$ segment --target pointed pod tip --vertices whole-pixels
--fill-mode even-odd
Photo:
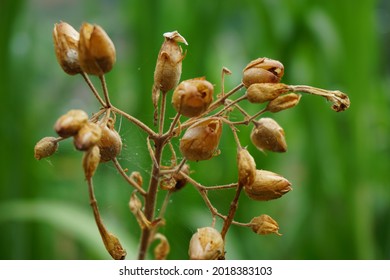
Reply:
[[[179,31],[174,31],[170,32],[167,32],[163,34],[164,37],[168,39],[173,40],[176,42],[184,43],[185,45],[189,45],[188,44],[184,37],[177,32]]]

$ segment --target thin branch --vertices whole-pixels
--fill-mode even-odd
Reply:
[[[106,107],[106,104],[100,96],[98,92],[91,81],[88,76],[85,72],[81,72],[81,74],[84,79],[93,93],[96,98],[103,107]]]
[[[111,103],[109,97],[107,86],[107,84],[105,80],[105,76],[103,75],[99,75],[99,79],[100,79],[103,90],[106,106],[107,108],[111,107]]]
[[[146,194],[145,190],[136,182],[130,177],[129,177],[121,166],[119,162],[116,157],[113,159],[112,160],[116,168],[125,180],[137,190],[141,195],[145,196]]]

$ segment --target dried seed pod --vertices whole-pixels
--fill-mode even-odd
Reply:
[[[284,110],[294,107],[298,104],[301,97],[302,96],[294,93],[291,93],[289,94],[282,95],[274,99],[269,102],[266,108],[269,112],[275,113]]]
[[[266,150],[274,152],[287,152],[287,144],[285,138],[285,134],[283,128],[274,120],[270,118],[262,118],[255,122],[255,125],[251,133],[251,141],[258,149],[262,151]]]
[[[64,138],[65,138],[76,135],[81,128],[86,124],[88,120],[88,116],[87,113],[81,110],[70,110],[65,114],[60,117],[56,122],[54,128],[58,135]]]
[[[247,195],[251,198],[255,200],[261,201],[265,201],[279,198],[291,190],[291,184],[288,180],[281,176],[275,173],[269,171],[263,170],[256,170],[256,175],[253,184],[249,185],[245,185],[244,190]]]
[[[264,102],[272,100],[287,92],[288,92],[288,88],[289,87],[284,84],[280,83],[256,83],[250,85],[247,90],[246,93],[248,101],[252,103],[264,103]]]
[[[45,137],[36,143],[36,144],[34,148],[34,157],[38,160],[42,159],[43,158],[48,157],[54,154],[57,150],[59,145],[58,144],[58,139],[54,137]]]
[[[104,244],[106,248],[106,249],[114,260],[124,260],[127,254],[126,250],[123,248],[118,238],[113,234],[109,232],[108,233],[102,236]]]
[[[224,242],[221,235],[215,228],[209,227],[204,227],[198,229],[196,233],[191,238],[189,246],[189,256],[191,260],[215,260],[224,258]]]
[[[100,139],[97,144],[100,149],[101,158],[101,162],[105,162],[109,161],[113,159],[120,154],[122,147],[122,142],[121,138],[119,134],[114,128],[113,123],[107,125],[100,128],[102,128],[102,134]]]
[[[95,123],[89,122],[87,122],[78,132],[74,137],[74,145],[78,150],[85,151],[95,145],[100,141],[102,134],[102,130],[100,126]]]
[[[219,142],[221,137],[222,131],[222,121],[218,118],[208,118],[199,121],[189,127],[183,136],[180,141],[180,150],[184,157],[189,160],[193,161],[206,160],[211,158],[217,150]]]
[[[110,71],[112,68],[116,60],[116,54],[115,47],[113,43],[105,31],[100,26],[87,23],[83,23],[80,29],[80,37],[78,49],[79,49],[79,57],[80,65],[83,71],[89,74],[99,76]]]
[[[240,185],[244,186],[253,184],[256,174],[256,166],[255,162],[253,158],[247,150],[241,147],[238,151],[237,155],[238,169],[238,181]]]
[[[89,150],[85,152],[83,156],[82,163],[86,179],[91,179],[94,174],[99,164],[100,160],[100,152],[98,147],[96,146],[92,146]]]
[[[54,25],[53,34],[54,47],[57,60],[60,65],[65,72],[70,75],[74,75],[82,72],[80,66],[78,56],[78,50],[79,34],[70,24],[63,22],[59,23]]]
[[[279,226],[275,220],[274,220],[269,216],[265,214],[253,218],[250,223],[251,224],[251,228],[256,234],[263,235],[269,234],[273,233],[279,236],[281,236],[281,234],[277,231],[279,230]]]
[[[176,111],[187,117],[193,117],[198,116],[207,110],[213,99],[213,93],[214,89],[213,85],[203,77],[201,78],[192,79],[181,82],[176,88],[173,94],[172,99],[172,103]]]
[[[259,58],[252,61],[244,68],[243,73],[243,77],[242,82],[247,89],[251,84],[260,83],[278,83],[282,77],[284,73],[284,68],[283,64],[278,61],[272,59],[266,58]]]
[[[177,191],[182,189],[186,185],[188,180],[180,173],[175,173],[173,176],[173,177],[176,182],[175,186],[174,187],[174,191]],[[187,175],[191,174],[190,173],[190,168],[188,164],[184,164],[180,170],[182,172]]]
[[[154,255],[156,260],[165,260],[170,251],[170,247],[169,243],[167,239],[163,234],[159,233],[158,233],[154,235],[154,240],[158,240],[160,241],[156,247],[154,249]]]

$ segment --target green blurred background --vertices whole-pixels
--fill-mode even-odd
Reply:
[[[226,88],[230,89],[240,82],[242,69],[250,60],[264,56],[282,61],[285,67],[284,83],[305,84],[328,89],[338,89],[350,94],[351,108],[343,113],[334,113],[322,98],[304,95],[298,107],[273,116],[285,129],[289,150],[284,154],[262,154],[251,145],[248,137],[251,127],[240,129],[241,141],[255,157],[258,167],[282,174],[292,182],[294,190],[279,200],[257,203],[242,195],[236,219],[245,222],[265,212],[278,221],[282,235],[258,236],[246,228],[232,227],[228,234],[226,249],[228,259],[390,259],[390,117],[390,2],[386,0],[333,0],[323,1],[301,0],[215,1],[179,0],[159,1],[145,0],[135,1],[3,0],[0,5],[0,94],[1,98],[0,239],[0,259],[109,259],[94,224],[80,162],[82,154],[74,150],[70,141],[62,142],[58,153],[49,159],[38,161],[33,158],[33,147],[40,138],[54,134],[53,125],[58,116],[73,108],[83,109],[89,113],[96,112],[98,105],[79,76],[71,77],[61,71],[54,54],[51,34],[54,23],[65,20],[77,29],[83,21],[100,24],[107,31],[117,48],[117,62],[112,72],[107,75],[112,103],[151,125],[152,109],[150,93],[156,57],[166,31],[178,30],[189,42],[184,62],[182,80],[203,75],[220,89],[220,72],[224,65],[234,73],[226,79]],[[95,179],[96,195],[103,218],[107,225],[122,241],[130,258],[136,257],[139,232],[135,219],[129,212],[127,203],[132,190],[120,177],[110,163],[100,166]],[[161,231],[171,242],[170,259],[187,259],[188,240],[198,227],[210,225],[211,219],[206,206],[190,185],[172,196],[166,216],[167,224]],[[236,178],[235,148],[231,133],[225,128],[220,157],[193,165],[195,177],[206,186],[233,182]],[[147,182],[150,165],[143,132],[120,119],[120,133],[126,144],[119,160],[130,170],[140,171]],[[226,213],[233,192],[210,192],[210,197],[220,211]],[[257,106],[244,104],[253,113]]]

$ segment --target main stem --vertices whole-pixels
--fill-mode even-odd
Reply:
[[[154,219],[156,200],[157,196],[158,185],[159,179],[160,165],[164,143],[164,141],[161,137],[156,139],[154,139],[155,143],[155,150],[154,152],[156,161],[158,165],[154,164],[152,166],[152,173],[149,184],[149,188],[145,197],[145,205],[144,209],[145,217],[152,223]],[[139,260],[145,259],[150,243],[151,237],[151,233],[153,232],[153,228],[143,228],[141,236],[140,245],[138,257]]]

